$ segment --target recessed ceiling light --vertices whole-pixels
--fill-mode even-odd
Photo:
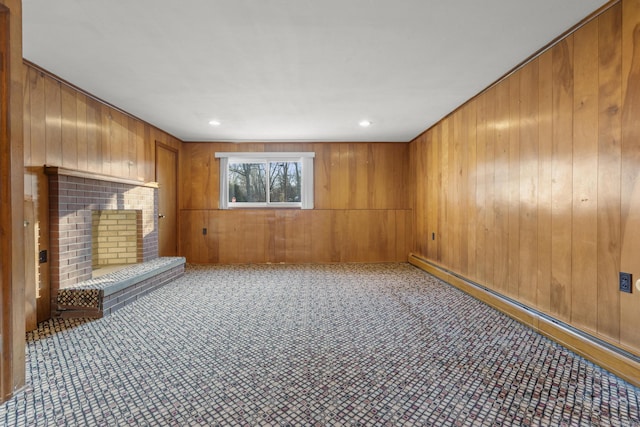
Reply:
[[[371,121],[367,120],[361,120],[359,123],[360,126],[363,127],[369,127],[372,123]]]
[[[209,121],[209,123],[211,126],[220,126],[221,124],[221,122],[217,120],[213,120]]]

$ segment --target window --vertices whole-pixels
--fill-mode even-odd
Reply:
[[[308,152],[300,153],[288,152],[266,153],[255,152],[251,153],[234,152],[230,153],[216,153],[215,157],[220,159],[220,209],[261,207],[278,208],[292,208],[313,209],[313,159],[316,153]]]

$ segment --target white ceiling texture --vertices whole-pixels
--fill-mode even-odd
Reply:
[[[24,57],[67,81],[185,141],[409,141],[605,3],[601,0],[136,0],[23,0]],[[368,128],[357,125],[363,119],[373,122]],[[221,122],[219,126],[210,126],[211,119]]]

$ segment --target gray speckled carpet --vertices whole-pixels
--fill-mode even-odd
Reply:
[[[502,425],[639,426],[640,390],[494,310],[408,264],[189,266],[185,276],[103,319],[91,322],[54,320],[44,323],[27,337],[27,389],[0,407],[0,421],[10,426],[80,426],[349,425],[497,426]]]

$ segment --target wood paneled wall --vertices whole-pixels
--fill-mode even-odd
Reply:
[[[7,399],[25,383],[25,352],[24,339],[25,327],[24,318],[25,314],[24,305],[25,282],[24,265],[20,254],[24,253],[23,216],[23,171],[21,164],[23,153],[22,122],[22,85],[21,72],[22,50],[22,9],[20,0],[0,0],[0,10],[2,25],[0,38],[2,59],[1,85],[2,93],[2,128],[0,132],[0,297],[0,336],[1,340],[0,363],[0,402]]]
[[[49,250],[48,204],[48,186],[43,166],[58,166],[76,170],[150,182],[155,180],[155,146],[157,141],[179,150],[181,146],[181,141],[150,125],[118,110],[61,81],[45,71],[25,62],[22,66],[22,79],[24,83],[24,140],[25,184],[24,195],[26,211],[34,217],[28,219],[32,228],[28,230],[32,251]],[[36,321],[49,318],[49,305],[42,303],[36,304],[36,300],[49,301],[49,277],[48,264],[37,264],[31,254],[26,254],[27,276],[32,278],[27,287],[26,298],[28,330],[36,326]]]
[[[183,145],[180,214],[180,252],[191,263],[254,263],[277,262],[297,263],[314,262],[379,262],[406,261],[411,223],[411,191],[405,187],[409,176],[409,144],[397,143],[245,144],[217,143],[187,143]],[[215,152],[228,152],[233,151],[312,151],[317,154],[314,162],[315,210],[218,210],[219,194],[219,160],[214,158]],[[203,235],[203,228],[207,228],[207,234]]]
[[[467,278],[640,356],[640,288],[629,294],[618,291],[619,271],[632,273],[634,282],[640,278],[640,69],[640,0],[624,0],[607,10],[486,91],[467,103],[410,143],[416,196],[412,250],[420,256]]]

